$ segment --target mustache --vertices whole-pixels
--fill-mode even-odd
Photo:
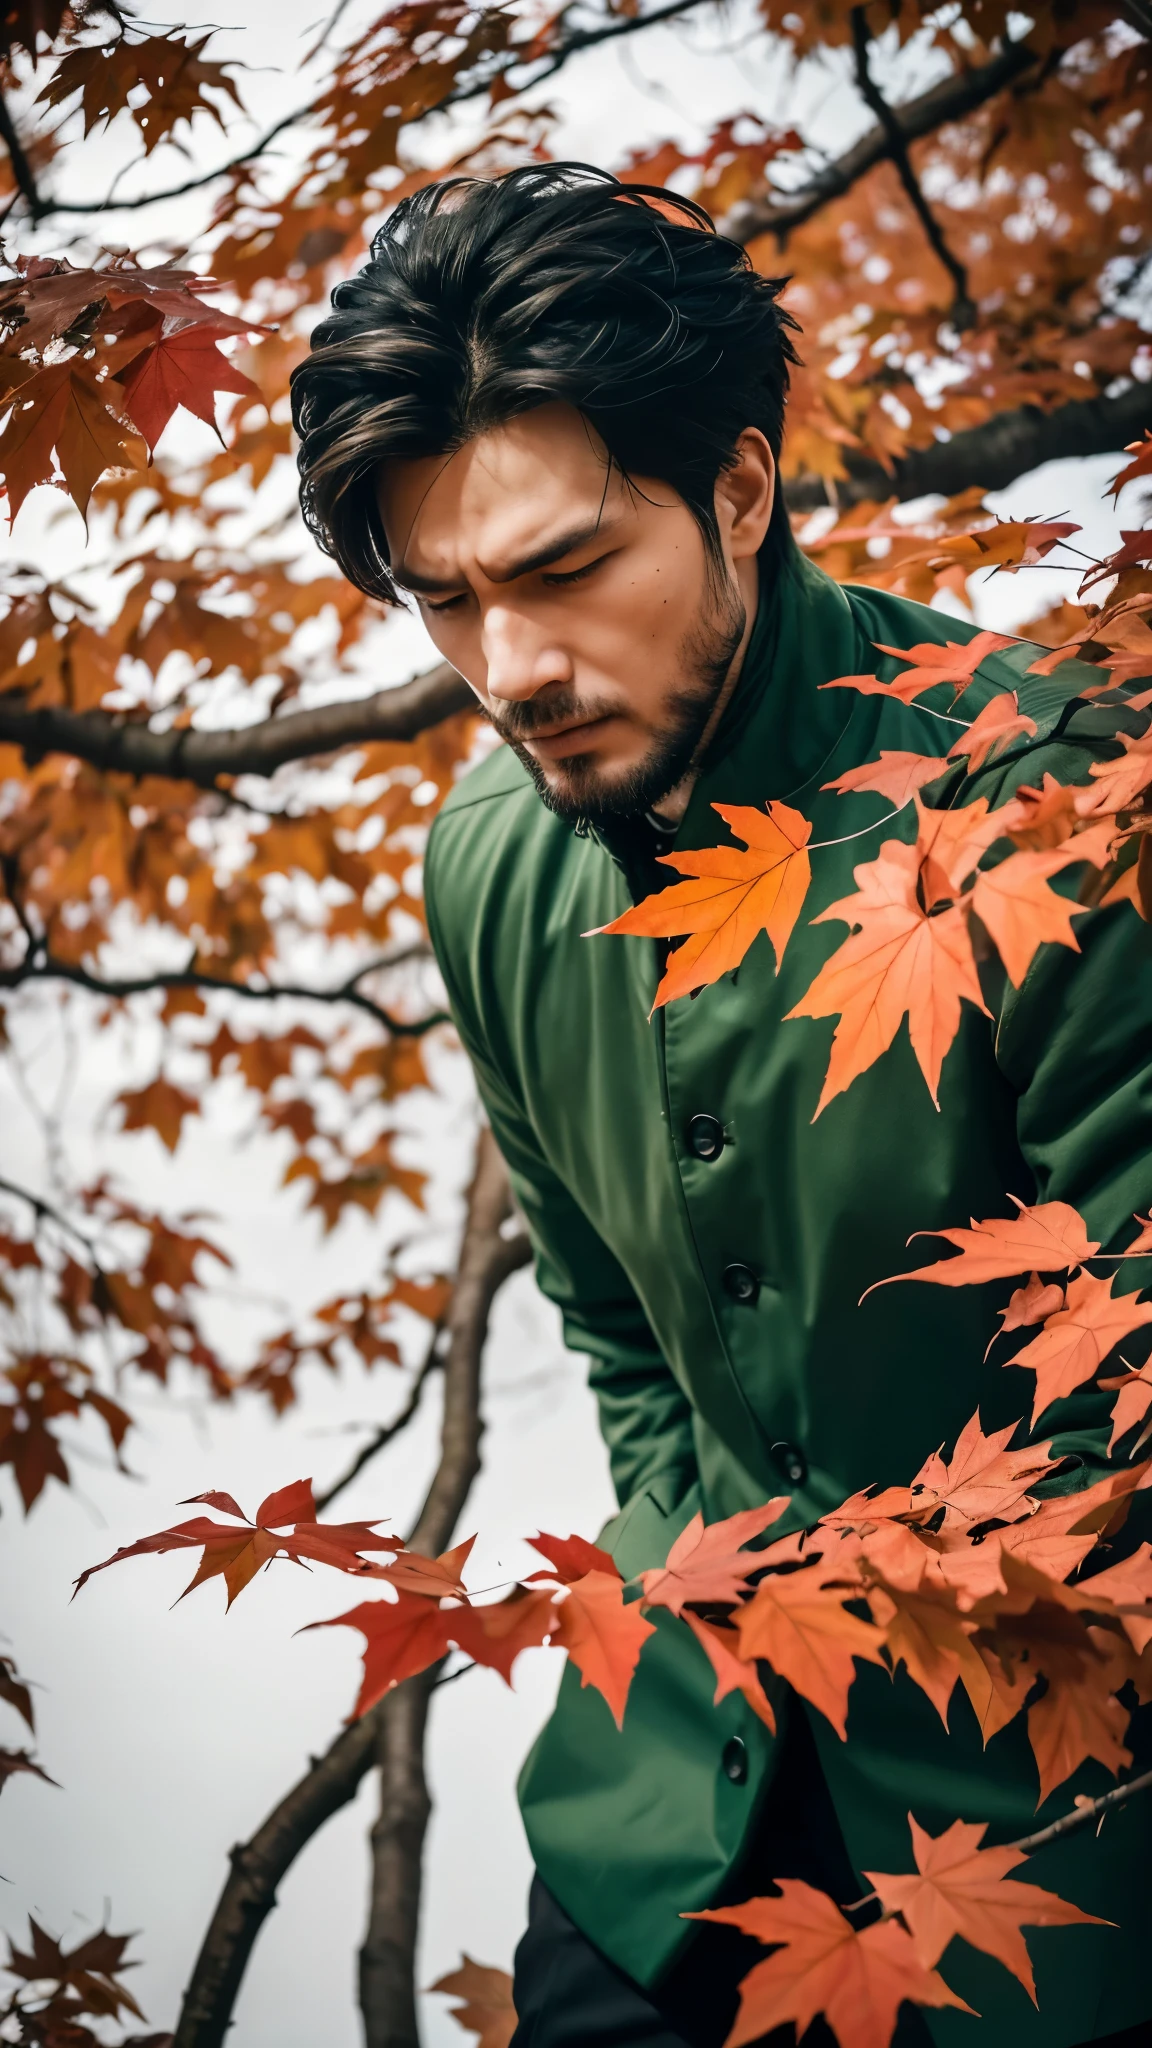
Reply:
[[[498,712],[486,706],[487,717],[498,733],[508,741],[524,743],[540,733],[565,725],[588,722],[615,713],[620,707],[606,704],[588,704],[582,701],[577,692],[568,685],[557,685],[554,689],[518,703],[509,703]]]

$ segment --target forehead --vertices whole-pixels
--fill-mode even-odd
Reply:
[[[607,449],[586,420],[573,407],[558,404],[540,407],[474,438],[450,456],[394,458],[381,465],[377,480],[377,495],[391,559],[425,575],[445,575],[480,559],[491,568],[528,552],[552,526],[572,526],[583,513],[593,517],[620,480],[610,474]]]

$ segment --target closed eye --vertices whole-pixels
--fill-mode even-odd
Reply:
[[[426,597],[420,600],[425,610],[436,613],[442,613],[449,612],[458,607],[464,602],[466,593],[459,593],[438,601],[434,601]]]
[[[606,552],[605,554],[574,570],[566,572],[549,572],[544,574],[543,581],[548,587],[562,587],[580,582],[586,578],[609,558]]]

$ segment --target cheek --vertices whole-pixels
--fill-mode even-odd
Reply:
[[[486,701],[487,664],[484,658],[479,624],[474,614],[457,615],[420,612],[421,619],[437,652],[459,672],[476,692]]]

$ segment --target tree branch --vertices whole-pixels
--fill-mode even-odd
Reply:
[[[845,154],[819,170],[812,179],[791,194],[777,193],[736,206],[721,224],[725,232],[743,242],[773,232],[783,245],[789,231],[801,225],[832,200],[842,196],[873,167],[893,154],[892,131],[879,123],[864,134]],[[1011,42],[989,63],[955,73],[917,97],[888,110],[902,148],[949,123],[963,119],[1037,65],[1039,60],[1022,42]]]
[[[1029,406],[996,415],[985,423],[897,459],[890,471],[862,452],[845,451],[848,478],[836,482],[837,498],[846,506],[868,499],[897,497],[902,502],[937,492],[949,497],[973,486],[998,491],[1047,461],[1120,452],[1152,422],[1152,386],[1136,382],[1120,395],[1075,401],[1049,411]],[[828,502],[823,479],[802,477],[785,482],[787,502],[794,511],[812,510]]]
[[[440,1366],[439,1347],[444,1323],[438,1322],[424,1358],[410,1389],[408,1398],[403,1407],[391,1421],[375,1430],[344,1471],[330,1486],[315,1497],[316,1513],[324,1512],[339,1494],[345,1490],[375,1456],[401,1433],[414,1418],[420,1406],[423,1393],[432,1372]]]
[[[477,702],[467,684],[446,662],[407,683],[361,700],[314,707],[263,720],[249,727],[214,731],[192,727],[158,733],[143,722],[129,722],[105,711],[75,712],[66,707],[23,708],[14,694],[0,696],[0,740],[20,746],[29,765],[56,751],[77,755],[103,770],[139,776],[158,775],[215,789],[220,777],[247,774],[270,776],[284,763],[326,754],[357,743],[406,741]]]
[[[369,1923],[358,1964],[366,2048],[416,2048],[415,1959],[421,1888],[422,1849],[430,1808],[423,1763],[423,1741],[428,1702],[439,1673],[436,1668],[395,1691],[379,1727],[378,1755],[381,1768],[381,1811],[372,1835],[372,1870]],[[512,1206],[506,1169],[490,1130],[481,1131],[455,1285],[446,1316],[445,1380],[440,1462],[409,1542],[415,1548],[434,1555],[448,1545],[480,1465],[480,1373],[491,1303],[501,1283],[530,1257],[527,1236],[521,1229],[509,1237],[502,1232]]]
[[[38,188],[34,172],[17,132],[4,96],[0,92],[0,139],[7,150],[15,182],[27,201],[32,219],[36,222],[43,218],[47,209]]]
[[[412,2006],[413,1960],[419,1902],[421,1850],[428,1803],[422,1768],[422,1737],[428,1698],[440,1672],[438,1666],[387,1695],[359,1721],[344,1730],[248,1841],[231,1851],[231,1868],[190,1978],[172,2048],[223,2048],[243,1976],[261,1926],[276,1901],[276,1887],[320,1826],[353,1798],[365,1774],[378,1761],[384,1766],[385,1814],[373,1835],[376,1863],[371,1924],[360,1967],[375,2011],[403,2014]],[[449,1333],[441,1465],[410,1541],[426,1550],[445,1548],[477,1468],[479,1437],[479,1367],[492,1299],[501,1282],[528,1257],[526,1238],[501,1233],[511,1202],[505,1172],[490,1134],[484,1132],[469,1200],[457,1277],[444,1323]],[[386,2036],[390,2048],[415,2037],[398,2030]]]
[[[1043,1829],[1012,1844],[1014,1848],[1028,1855],[1093,1823],[1098,1823],[1108,1811],[1124,1804],[1133,1797],[1152,1789],[1152,1770],[1138,1777],[1120,1784],[1094,1800],[1084,1802]]]
[[[242,153],[218,167],[161,190],[119,199],[111,194],[99,200],[73,200],[36,195],[36,218],[40,220],[53,215],[85,215],[137,210],[199,190],[256,160],[283,131],[306,120],[315,111],[312,101],[282,117]],[[707,0],[666,0],[666,4],[645,14],[610,20],[602,28],[573,31],[516,90],[521,93],[555,75],[575,53],[624,36],[631,35],[707,4]],[[512,49],[506,56],[420,111],[418,122],[483,95],[499,80],[526,63],[526,55]]]
[[[852,11],[852,28],[858,89],[877,119],[887,139],[889,153],[907,196],[923,227],[931,248],[952,279],[954,290],[952,318],[957,329],[964,329],[974,324],[976,309],[970,296],[966,269],[954,255],[924,194],[911,162],[903,124],[872,77],[868,56],[871,34],[865,8],[857,4]]]
[[[331,991],[295,984],[270,984],[262,988],[189,969],[119,979],[99,977],[78,965],[60,961],[50,954],[40,953],[16,967],[0,969],[0,989],[12,989],[37,980],[60,980],[116,1001],[163,989],[185,988],[221,992],[256,1001],[273,1001],[283,997],[331,1003],[342,1002],[369,1014],[394,1037],[419,1037],[449,1019],[446,1012],[436,1011],[418,1020],[399,1019],[360,991],[354,984],[370,967]]]

